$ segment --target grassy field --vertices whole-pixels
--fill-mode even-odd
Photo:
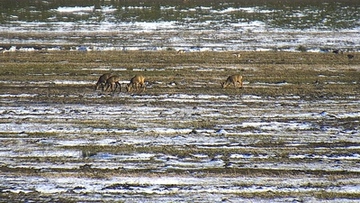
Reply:
[[[206,52],[179,54],[173,51],[159,52],[91,52],[85,53],[65,52],[5,53],[1,55],[0,80],[7,81],[48,81],[50,85],[53,80],[93,81],[94,85],[99,75],[106,72],[113,72],[122,76],[124,81],[128,80],[135,74],[141,73],[146,76],[148,83],[160,82],[164,84],[175,82],[183,84],[174,91],[187,93],[189,86],[192,92],[201,93],[207,92],[222,93],[219,83],[229,75],[240,72],[244,77],[244,81],[250,84],[259,83],[267,83],[271,84],[282,83],[291,83],[285,88],[256,88],[249,84],[240,92],[273,96],[291,94],[306,97],[316,97],[329,94],[343,96],[357,95],[359,75],[358,65],[360,61],[357,55],[350,61],[345,54],[303,53],[265,52],[242,52],[240,58],[234,57],[233,53],[223,52]],[[150,88],[146,93],[161,93],[175,90],[167,88]],[[203,87],[195,88],[190,86],[197,82],[207,83]],[[336,79],[335,84],[327,84],[326,78]],[[80,92],[93,87],[88,86],[80,88]],[[239,91],[225,90],[230,93]],[[72,87],[65,86],[65,90]],[[61,90],[61,87],[54,87],[57,89]],[[26,85],[29,89],[31,85]]]
[[[0,55],[1,150],[0,175],[4,180],[0,187],[0,202],[17,201],[65,202],[134,202],[138,201],[187,202],[227,201],[254,201],[277,202],[300,201],[306,202],[327,201],[357,201],[360,197],[360,193],[356,186],[360,183],[359,174],[359,140],[360,55],[356,52],[354,59],[348,59],[347,54],[268,52],[241,52],[241,57],[235,57],[232,52],[196,52],[180,54],[171,50],[162,52],[150,51],[108,52],[26,52],[4,53]],[[146,76],[147,89],[140,93],[117,92],[111,93],[93,89],[99,76],[107,72],[112,72],[122,77],[123,87],[135,73]],[[239,73],[244,77],[244,88],[238,89],[231,87],[222,90],[220,84],[228,75]]]

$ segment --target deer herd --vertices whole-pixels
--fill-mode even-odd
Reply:
[[[116,75],[114,75],[111,73],[106,73],[102,75],[101,75],[95,85],[95,90],[101,89],[106,92],[110,91],[111,92],[115,92],[119,87],[119,92],[121,92],[121,89],[120,76]],[[141,75],[135,75],[135,76],[131,78],[129,83],[126,86],[126,88],[127,92],[131,92],[134,90],[140,92],[144,91],[145,89],[145,77]],[[226,88],[233,84],[236,89],[236,87],[243,88],[242,76],[238,74],[236,74],[228,77],[225,82],[222,82],[221,85],[222,88]]]

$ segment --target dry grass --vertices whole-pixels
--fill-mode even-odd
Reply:
[[[84,53],[64,51],[57,52],[7,53],[0,55],[0,81],[19,81],[24,84],[28,81],[46,81],[43,91],[58,91],[53,94],[68,91],[78,91],[79,85],[60,86],[51,84],[55,80],[75,80],[96,81],[98,76],[107,71],[112,71],[121,75],[125,81],[130,79],[135,74],[141,72],[150,84],[155,83],[154,87],[147,90],[147,94],[188,92],[190,88],[193,93],[198,94],[212,92],[225,92],[229,94],[246,94],[250,93],[260,95],[275,96],[292,94],[310,98],[317,98],[329,95],[349,96],[358,94],[360,73],[359,69],[360,55],[356,55],[353,60],[348,60],[345,55],[314,53],[261,52],[243,52],[241,58],[234,57],[230,52],[208,52],[177,54],[173,51],[153,52],[140,51],[122,52],[92,52]],[[245,87],[242,91],[233,89],[221,90],[219,85],[229,74],[239,73],[244,76]],[[289,85],[279,86],[258,87],[257,83],[268,83],[272,84],[287,83]],[[14,85],[10,83],[0,83],[4,90]],[[79,93],[92,90],[92,86],[84,86]],[[177,84],[176,88],[166,87],[173,82]],[[25,86],[30,89],[38,86],[29,84]],[[215,68],[216,71],[208,72],[206,68]],[[118,67],[127,71],[117,71]]]

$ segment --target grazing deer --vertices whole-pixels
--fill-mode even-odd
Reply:
[[[105,84],[108,78],[110,78],[112,75],[112,73],[106,73],[102,75],[101,75],[98,80],[95,86],[95,90],[98,90],[100,86],[102,89],[103,90],[104,90]]]
[[[121,92],[121,85],[119,81],[120,81],[120,77],[116,75],[112,76],[106,80],[105,87],[106,87],[104,91],[108,91],[110,88],[110,91],[115,92],[118,87],[119,87],[120,91],[118,92]]]
[[[144,76],[140,75],[137,75],[132,78],[131,78],[130,82],[127,86],[127,92],[133,91],[132,90],[134,87],[137,90],[139,90],[141,87],[144,91],[145,89],[145,80]]]
[[[233,75],[229,76],[225,82],[221,83],[223,89],[224,88],[225,88],[231,85],[232,84],[233,84],[235,88],[236,87],[238,82],[240,84],[240,88],[242,88],[243,87],[242,76],[238,74],[235,75]]]

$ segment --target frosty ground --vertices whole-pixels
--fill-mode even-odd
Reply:
[[[344,55],[321,53],[243,52],[239,59],[230,52],[205,52],[178,54],[174,51],[94,52],[85,53],[64,51],[58,52],[21,52],[5,53],[1,56],[0,77],[0,120],[0,151],[1,201],[54,202],[221,202],[357,202],[360,195],[359,180],[359,83],[360,73],[358,54],[351,61]],[[121,76],[123,87],[134,74],[143,74],[147,79],[147,89],[140,93],[115,92],[111,93],[94,90],[94,85],[100,74],[111,71]],[[241,73],[244,77],[244,88],[221,89],[220,83],[233,73]]]

